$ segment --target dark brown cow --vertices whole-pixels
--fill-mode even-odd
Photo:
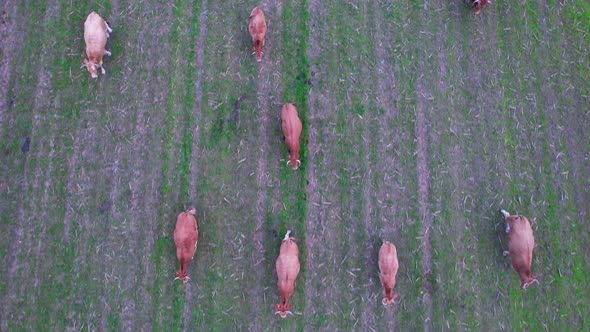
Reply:
[[[535,276],[531,273],[532,257],[535,242],[532,229],[528,219],[526,217],[517,215],[512,216],[506,211],[502,209],[501,212],[504,215],[507,225],[505,230],[508,235],[508,251],[504,251],[502,255],[511,257],[512,265],[520,277],[521,285],[525,291],[533,282],[539,283]]]
[[[388,305],[394,302],[398,295],[393,293],[396,281],[396,275],[398,271],[398,261],[396,247],[390,241],[385,241],[380,248],[378,261],[380,273],[380,279],[384,289],[384,297],[382,301],[383,305]]]
[[[280,254],[276,262],[276,268],[278,279],[278,287],[281,294],[281,303],[276,305],[277,312],[274,314],[279,314],[283,319],[289,314],[293,315],[289,310],[292,306],[287,302],[294,292],[294,284],[300,269],[300,265],[298,257],[298,247],[295,241],[295,238],[290,238],[288,234],[292,231],[288,230],[281,244],[280,250]]]
[[[88,16],[84,24],[84,36],[86,47],[86,52],[88,59],[84,59],[83,62],[82,68],[86,67],[93,79],[98,77],[97,69],[100,67],[103,76],[106,72],[102,65],[103,63],[102,59],[105,54],[111,56],[111,53],[105,49],[107,39],[112,31],[108,24],[100,15],[95,12],[91,12]]]
[[[265,35],[267,28],[265,20],[265,16],[263,12],[259,7],[255,7],[250,14],[249,23],[248,29],[253,41],[253,54],[255,54],[258,62],[262,60],[264,41]]]
[[[289,148],[289,152],[287,164],[291,166],[293,170],[297,170],[301,163],[299,159],[300,147],[299,140],[302,129],[302,124],[297,111],[293,104],[287,103],[282,108],[281,112],[282,126],[282,130],[285,137],[285,142]]]
[[[466,0],[472,7],[475,11],[476,14],[479,14],[482,9],[487,5],[492,3],[491,1],[487,0]]]
[[[192,260],[196,251],[198,239],[198,232],[197,223],[195,218],[196,210],[193,206],[186,211],[179,214],[177,218],[176,227],[174,233],[174,240],[176,247],[177,257],[180,263],[180,270],[175,273],[177,277],[174,280],[179,279],[185,283],[189,280],[187,268],[188,263]]]

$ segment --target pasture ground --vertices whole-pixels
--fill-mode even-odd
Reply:
[[[183,0],[170,4],[159,1],[4,1],[0,5],[0,331],[29,330],[188,330],[304,330],[308,331],[389,330],[585,330],[589,329],[590,209],[590,5],[585,1],[496,1],[476,16],[459,0],[420,1],[250,0],[225,1]],[[530,217],[536,238],[533,268],[541,284],[522,292],[515,272],[501,254],[507,244],[500,208]],[[274,264],[285,230],[292,229],[300,247],[302,267],[291,302],[295,316],[282,320],[272,314],[279,300]],[[107,19],[114,30],[107,47],[113,55],[105,58],[106,75],[94,80],[80,66],[84,55],[83,22],[92,9]],[[172,281],[178,268],[172,236],[176,214],[195,204],[200,234],[197,254],[188,267],[192,280],[185,285]],[[382,307],[376,255],[384,238],[397,244],[400,266],[395,290],[401,298],[395,306]],[[280,129],[280,107],[285,102],[295,103],[303,122],[301,168],[295,173],[285,166],[287,154]],[[263,62],[255,62],[247,29],[249,12],[258,4],[265,10],[268,28]]]

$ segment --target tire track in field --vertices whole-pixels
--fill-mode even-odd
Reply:
[[[92,226],[89,204],[93,200],[88,196],[93,190],[92,185],[94,178],[92,170],[88,171],[88,165],[98,165],[97,155],[94,142],[98,140],[97,129],[90,120],[85,128],[84,120],[80,119],[76,128],[70,159],[68,163],[68,176],[66,180],[66,190],[68,195],[64,205],[64,233],[62,239],[66,247],[69,245],[72,220],[78,225],[79,232],[73,234],[80,234],[81,239],[73,239],[74,243],[88,244],[90,235],[96,235],[96,228]],[[76,253],[72,263],[73,267],[72,274],[72,289],[76,289],[78,293],[73,295],[74,298],[65,299],[77,304],[85,302],[88,288],[82,287],[76,287],[75,280],[87,278],[96,281],[100,280],[98,275],[90,276],[83,269],[87,267],[90,261],[89,257],[94,249],[97,254],[100,247],[91,248],[87,245],[76,245]],[[73,306],[67,314],[68,317],[77,317],[77,320],[69,321],[70,326],[65,330],[75,330],[72,325],[86,320],[82,313]],[[92,329],[91,322],[86,324]],[[85,187],[90,185],[91,188]]]
[[[200,137],[200,124],[202,116],[203,102],[203,84],[204,62],[205,55],[204,53],[207,33],[208,11],[208,4],[207,0],[202,0],[198,21],[199,27],[199,33],[197,41],[195,44],[196,66],[196,75],[194,83],[195,99],[195,107],[193,110],[193,115],[194,127],[192,133],[192,145],[190,169],[191,177],[189,192],[189,199],[198,209],[197,200],[197,194],[196,189],[199,182],[198,174],[199,168],[198,162],[200,153],[199,147]],[[182,316],[183,322],[183,330],[190,330],[190,323],[191,319],[190,315],[193,304],[192,285],[186,286],[185,298],[185,303]],[[197,225],[199,222],[199,218],[197,218]]]
[[[27,280],[32,274],[32,288],[29,283],[22,282],[18,285],[7,288],[7,294],[12,298],[11,292],[17,290],[13,294],[27,299],[27,303],[33,306],[40,293],[40,265],[42,249],[45,242],[46,224],[41,222],[40,233],[35,220],[45,220],[46,212],[49,207],[49,190],[52,184],[51,174],[54,168],[53,159],[55,155],[55,121],[52,122],[51,137],[35,137],[41,128],[52,121],[47,121],[45,110],[51,108],[51,100],[48,96],[51,92],[51,84],[52,76],[49,71],[38,69],[37,83],[34,92],[34,96],[32,104],[33,112],[32,126],[30,133],[32,141],[32,148],[36,149],[37,153],[34,159],[36,161],[35,170],[31,172],[33,178],[31,184],[30,178],[26,175],[30,169],[30,163],[25,161],[25,174],[20,193],[24,194],[27,188],[32,188],[31,196],[21,200],[17,218],[24,223],[21,227],[28,228],[23,238],[18,238],[19,248],[19,254],[22,247],[26,252],[26,257],[19,259],[18,255],[14,255],[14,264],[19,264],[14,270],[14,275],[9,275],[9,280],[14,277],[21,280]],[[60,5],[58,4],[53,7],[48,6],[40,24],[44,25],[59,15]],[[47,33],[46,41],[41,46],[41,54],[51,53],[47,49],[55,44],[55,37]],[[37,196],[41,196],[38,207],[25,211],[25,202],[31,202]],[[35,310],[31,310],[31,315],[19,323],[35,324],[37,318]],[[40,162],[47,154],[48,166],[44,165]],[[21,235],[22,229],[17,229],[17,235]],[[18,271],[22,271],[23,276],[18,277]],[[35,251],[34,241],[38,241]],[[2,314],[8,314],[9,309]],[[5,317],[1,317],[4,322]],[[39,64],[39,68],[43,65]]]
[[[158,235],[158,207],[162,205],[161,185],[165,180],[161,172],[165,146],[161,139],[166,133],[158,133],[158,126],[166,121],[167,102],[170,92],[166,84],[168,80],[166,73],[173,73],[169,68],[171,53],[170,41],[171,25],[166,23],[172,15],[173,10],[170,5],[165,4],[155,10],[159,12],[148,21],[159,28],[146,34],[141,30],[137,43],[148,45],[145,56],[149,59],[159,59],[154,63],[145,66],[146,82],[160,82],[155,84],[142,84],[137,92],[141,96],[135,111],[134,134],[130,145],[131,165],[133,169],[128,180],[130,193],[130,206],[128,210],[130,234],[134,241],[130,248],[130,256],[137,257],[136,271],[127,271],[124,282],[127,287],[142,287],[144,291],[134,300],[129,293],[125,298],[125,308],[130,307],[132,311],[127,315],[132,317],[130,324],[124,321],[125,329],[149,329],[155,326],[157,310],[154,306],[154,292],[146,291],[155,287],[154,281],[158,279],[152,256]],[[188,67],[181,60],[174,64],[179,68]],[[154,10],[154,6],[147,6],[146,11]],[[144,160],[151,161],[150,165],[145,165]],[[140,53],[136,57],[143,58],[144,54]],[[176,139],[181,134],[175,132]],[[135,276],[137,271],[142,277]],[[147,216],[142,220],[137,217]]]
[[[542,40],[557,43],[556,47],[564,60],[554,67],[551,61],[550,47],[540,48],[539,57],[541,82],[539,87],[542,97],[542,109],[546,115],[548,124],[545,131],[548,136],[548,151],[550,155],[550,162],[552,187],[558,196],[556,200],[559,205],[559,209],[566,209],[568,204],[576,209],[581,220],[586,220],[588,205],[583,203],[590,201],[582,193],[580,186],[584,186],[584,180],[579,179],[580,165],[586,165],[586,170],[590,169],[579,151],[584,151],[584,144],[588,126],[588,112],[579,111],[584,109],[573,96],[577,89],[566,88],[562,96],[558,96],[559,87],[553,78],[551,71],[556,69],[563,75],[569,71],[566,64],[575,62],[571,46],[567,44],[567,40],[562,29],[556,29],[561,38],[557,38],[559,42],[552,40],[552,33],[547,25],[547,19],[540,20]],[[579,222],[568,223],[560,226],[562,230],[559,234],[563,243],[576,244],[583,248],[588,234],[587,227],[581,226]],[[580,259],[580,252],[567,259],[570,269],[580,271],[580,267],[572,268],[570,266],[583,265],[581,259],[586,263],[584,274],[590,269],[590,263],[586,257]],[[588,286],[572,282],[568,286],[571,293],[578,294],[587,294]],[[576,85],[567,77],[562,77],[563,85],[571,87]],[[574,279],[574,272],[565,272],[570,279]],[[567,203],[572,200],[568,197],[571,191],[574,199],[574,204]],[[569,181],[569,173],[572,169],[574,181]],[[544,0],[544,6],[549,9],[550,7]],[[573,216],[566,213],[566,220]],[[572,189],[567,189],[570,182]],[[573,246],[567,245],[569,251]],[[588,156],[587,151],[585,155],[587,161]],[[581,174],[590,174],[590,172],[584,172]]]
[[[127,43],[122,49],[124,54],[113,54],[121,63],[121,70],[126,72],[119,83],[124,89],[114,92],[115,97],[110,100],[107,108],[115,123],[107,128],[113,137],[107,144],[110,150],[103,160],[112,160],[110,168],[105,169],[106,177],[111,179],[109,195],[110,211],[110,222],[107,232],[105,253],[101,271],[105,274],[100,323],[101,329],[107,329],[110,318],[109,314],[117,315],[120,319],[122,330],[135,330],[142,320],[153,321],[154,317],[150,312],[153,302],[152,293],[145,291],[139,293],[140,302],[135,299],[131,290],[140,285],[147,291],[155,278],[150,255],[155,237],[154,230],[157,223],[156,210],[159,193],[154,187],[158,165],[151,164],[147,166],[143,160],[154,160],[153,156],[161,152],[161,144],[146,144],[154,134],[149,122],[160,123],[156,118],[162,113],[150,114],[151,110],[160,109],[166,98],[167,89],[158,84],[134,84],[133,81],[163,82],[163,78],[157,76],[157,72],[162,66],[163,53],[170,48],[160,44],[168,39],[162,37],[169,31],[164,24],[165,11],[154,15],[153,9],[146,5],[138,7],[132,3],[120,13],[115,12],[112,19],[121,22],[137,9],[140,19],[128,21],[130,29],[142,24],[142,19],[151,20],[153,25],[161,27],[148,33],[140,28],[136,38],[124,36],[123,26],[113,26],[114,33],[111,37]],[[148,65],[142,62],[138,67],[130,71],[131,61],[142,58],[158,59]],[[102,77],[105,88],[117,82],[109,77]],[[131,96],[140,96],[135,103],[118,103],[118,99],[131,100]],[[147,216],[138,228],[139,216]],[[116,287],[124,290],[116,294],[111,293]],[[150,151],[144,150],[146,146],[154,146]],[[141,265],[145,268],[139,273]],[[145,243],[140,243],[145,237]],[[144,74],[145,78],[139,79]]]
[[[0,46],[2,50],[0,73],[0,124],[3,128],[7,124],[7,133],[3,137],[9,137],[15,126],[16,112],[12,111],[12,117],[8,113],[8,108],[10,104],[6,95],[12,70],[17,73],[20,69],[16,67],[13,59],[18,59],[23,51],[24,44],[23,40],[28,31],[28,10],[26,10],[20,20],[15,20],[18,6],[16,1],[7,0],[4,4],[3,9],[7,15],[6,34],[2,33]],[[0,331],[8,331],[9,316],[12,318],[11,306],[16,297],[16,287],[14,279],[21,265],[18,259],[23,249],[22,242],[25,235],[23,220],[25,215],[24,206],[25,200],[23,196],[26,186],[26,182],[22,180],[14,180],[13,194],[8,195],[21,198],[19,205],[14,216],[15,224],[11,229],[10,243],[8,247],[8,254],[2,259],[6,268],[5,281],[5,292],[2,302],[2,313],[0,317]],[[22,158],[24,164],[23,179],[29,178],[30,168],[26,158]],[[3,175],[9,174],[10,167],[16,167],[16,163],[3,162]],[[18,92],[18,85],[13,92],[16,96]],[[13,18],[12,22],[8,17]],[[20,34],[15,33],[20,30]],[[2,181],[9,180],[3,178]]]
[[[344,66],[338,64],[338,52],[329,49],[324,38],[327,29],[331,29],[332,22],[326,22],[329,17],[330,4],[324,5],[315,0],[310,2],[309,9],[310,30],[308,55],[310,71],[317,82],[311,88],[308,101],[309,109],[308,124],[308,179],[309,183],[307,187],[308,207],[305,224],[307,256],[306,267],[306,286],[305,329],[312,330],[321,329],[334,330],[345,326],[352,328],[361,322],[357,314],[362,307],[359,297],[358,256],[360,249],[356,242],[349,241],[360,222],[354,213],[361,211],[362,192],[360,186],[359,164],[353,159],[350,165],[344,165],[336,159],[336,155],[344,149],[339,139],[345,138],[347,143],[358,140],[358,136],[352,138],[335,128],[339,125],[346,129],[356,126],[358,119],[348,114],[340,114],[337,109],[344,104],[344,109],[351,109],[353,105],[363,99],[362,90],[357,88],[357,83]],[[334,75],[345,75],[346,95],[342,98],[328,88],[331,83],[335,83]],[[322,46],[327,46],[326,52],[333,58],[323,57]],[[341,293],[342,286],[353,291],[346,293]],[[358,198],[358,203],[350,201],[346,197]],[[350,10],[357,10],[357,7],[351,5]],[[336,149],[336,154],[327,152]],[[358,12],[352,15],[358,18]],[[343,31],[334,31],[337,35]],[[319,174],[326,174],[320,178]]]
[[[262,1],[259,6],[267,16],[267,27],[270,33],[266,34],[264,49],[266,55],[260,63],[252,63],[258,66],[258,90],[257,94],[259,131],[258,135],[258,145],[259,151],[256,184],[258,191],[258,196],[255,209],[255,218],[256,224],[253,236],[255,250],[252,255],[252,267],[260,266],[254,269],[256,282],[249,292],[253,302],[255,317],[253,318],[254,324],[248,327],[253,330],[262,330],[264,325],[262,323],[262,318],[267,316],[263,311],[269,310],[261,305],[260,296],[264,293],[262,285],[264,285],[266,270],[262,268],[266,255],[264,243],[264,228],[265,218],[268,212],[268,190],[270,179],[269,168],[267,162],[270,153],[269,134],[270,112],[269,99],[271,91],[271,80],[270,76],[271,66],[275,69],[271,60],[278,58],[274,51],[274,36],[278,36],[283,29],[280,18],[282,14],[282,1]],[[276,320],[272,320],[269,325],[273,327]],[[271,3],[273,4],[275,9],[271,11]]]
[[[420,62],[420,76],[417,80],[416,88],[417,98],[416,121],[417,159],[419,212],[422,224],[422,233],[421,246],[423,253],[421,261],[422,277],[424,285],[424,295],[423,299],[425,306],[425,330],[428,331],[432,330],[431,322],[432,312],[432,292],[430,280],[431,278],[432,264],[430,234],[430,229],[432,225],[432,217],[429,210],[430,173],[428,163],[428,152],[426,111],[427,111],[425,103],[426,93],[423,82],[424,78],[424,63]]]
[[[196,192],[196,188],[199,181],[198,174],[199,167],[198,162],[200,154],[199,146],[201,129],[200,131],[200,124],[202,116],[203,104],[203,86],[204,60],[205,56],[204,54],[207,32],[208,10],[208,4],[207,0],[202,0],[201,5],[201,12],[199,15],[199,34],[198,39],[195,45],[196,63],[196,75],[194,83],[194,89],[196,97],[195,104],[195,108],[193,111],[195,125],[193,131],[191,174],[190,199],[196,204],[197,193]]]
[[[328,289],[324,279],[319,276],[320,266],[316,266],[316,253],[322,259],[322,255],[319,251],[323,243],[327,242],[323,229],[322,210],[326,202],[320,197],[317,171],[316,167],[320,165],[318,161],[319,153],[322,151],[320,125],[325,118],[325,114],[316,108],[316,104],[327,106],[327,99],[321,92],[316,93],[313,86],[309,92],[308,106],[309,110],[308,125],[308,137],[307,172],[308,184],[307,189],[308,207],[305,223],[306,234],[305,239],[305,247],[307,248],[306,259],[305,301],[304,316],[310,319],[306,319],[305,330],[313,330],[314,326],[310,323],[315,314],[314,305],[320,296],[318,296],[315,282],[319,279],[320,289]],[[311,72],[320,73],[320,69],[316,64],[321,52],[318,39],[319,34],[316,30],[316,26],[321,19],[320,10],[320,0],[310,0],[308,9],[310,30],[308,56]]]
[[[400,180],[396,179],[400,174],[401,165],[394,150],[394,146],[400,141],[399,131],[391,132],[390,127],[396,118],[399,110],[395,104],[397,96],[395,72],[392,63],[388,57],[392,49],[393,36],[389,32],[383,10],[379,8],[374,8],[373,12],[375,16],[375,42],[374,55],[376,59],[375,75],[376,81],[376,94],[377,108],[383,110],[383,117],[377,120],[378,124],[378,132],[377,153],[380,157],[375,168],[377,173],[378,180],[377,197],[378,221],[380,228],[379,234],[382,241],[388,240],[395,244],[400,238],[396,217],[396,212],[403,208],[402,198],[400,185]],[[376,294],[370,300],[372,304],[367,310],[376,311],[381,302],[382,296],[382,287],[379,277],[371,275],[368,280],[377,280],[372,286]],[[396,317],[393,313],[388,317],[386,326],[389,331],[395,330],[396,324]],[[377,257],[367,257],[367,261],[378,264]],[[366,317],[365,327],[369,327],[370,318]],[[397,250],[406,250],[398,246]],[[379,248],[381,243],[377,243]]]
[[[27,16],[17,16],[18,8],[18,1],[14,0],[6,0],[0,9],[0,44],[0,126],[4,126],[6,120],[11,98],[7,96],[10,79],[12,72],[18,71],[13,60],[19,58],[23,48],[23,36],[27,33],[27,29],[22,26],[28,21]]]

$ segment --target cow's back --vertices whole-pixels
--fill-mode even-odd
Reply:
[[[255,7],[252,11],[250,15],[249,32],[253,38],[258,38],[263,39],[266,32],[265,16],[263,12],[259,7]]]
[[[508,248],[513,266],[518,269],[521,268],[530,268],[532,260],[532,254],[534,246],[534,237],[531,225],[527,218],[523,216],[512,216],[508,218],[513,218],[511,222],[509,222],[511,228],[508,237]]]
[[[281,111],[282,127],[283,133],[289,145],[295,143],[289,141],[298,140],[302,130],[302,124],[298,116],[298,112],[292,103],[286,103],[283,107]]]
[[[103,18],[95,12],[91,12],[88,16],[85,22],[84,27],[84,37],[86,45],[86,51],[89,56],[98,56],[91,53],[100,53],[100,57],[104,54],[104,50],[106,43],[107,39],[106,28],[106,24]]]
[[[281,282],[294,281],[299,273],[300,267],[300,263],[298,257],[298,247],[295,241],[291,240],[285,240],[281,245],[280,254],[276,262],[276,266],[277,274],[279,281],[279,286]]]
[[[379,251],[379,257],[378,262],[381,276],[381,280],[385,287],[392,287],[395,283],[395,279],[398,269],[398,263],[396,247],[389,241],[384,242]]]
[[[198,231],[195,217],[187,212],[183,212],[178,215],[175,229],[174,234],[174,239],[177,249],[192,251],[190,254],[191,258],[194,253],[196,243],[198,239]]]

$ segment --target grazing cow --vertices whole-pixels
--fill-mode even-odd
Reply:
[[[111,57],[111,53],[105,49],[107,39],[112,31],[108,24],[100,15],[95,12],[91,12],[86,19],[84,26],[84,36],[86,47],[86,52],[88,59],[83,59],[83,64],[81,68],[86,67],[93,79],[98,77],[97,70],[100,66],[103,76],[106,72],[102,65],[103,64],[102,59],[105,53]]]
[[[177,257],[180,263],[180,270],[175,273],[177,277],[175,279],[180,279],[185,283],[189,280],[187,268],[188,262],[192,260],[196,251],[198,239],[198,232],[197,223],[195,218],[196,210],[193,206],[186,211],[178,214],[174,235],[174,240],[176,247]]]
[[[510,256],[513,267],[519,275],[523,289],[525,290],[534,282],[538,283],[536,276],[531,273],[532,255],[533,255],[534,241],[533,231],[528,219],[526,217],[517,215],[512,216],[506,211],[502,209],[501,212],[504,215],[507,225],[505,230],[508,235],[508,251],[503,252],[503,256]]]
[[[385,241],[380,248],[378,262],[380,273],[380,279],[384,289],[384,297],[382,301],[383,305],[388,305],[394,302],[398,295],[393,293],[396,281],[396,276],[398,269],[398,261],[396,247],[390,241]]]
[[[483,7],[484,7],[487,5],[492,3],[491,1],[487,0],[466,0],[468,4],[470,4],[475,11],[476,14],[479,14]]]
[[[267,29],[265,20],[265,16],[263,12],[259,7],[255,7],[250,14],[249,23],[248,29],[253,41],[254,45],[252,54],[255,54],[258,62],[262,60],[264,42],[265,34]]]
[[[283,319],[289,314],[293,315],[289,310],[291,306],[288,302],[294,291],[294,284],[300,269],[300,265],[298,255],[299,253],[295,238],[289,237],[290,229],[286,234],[281,244],[280,250],[280,254],[276,262],[276,268],[278,279],[278,287],[281,294],[281,303],[276,305],[277,312],[274,313],[280,315]]]
[[[300,149],[299,140],[302,129],[302,124],[297,111],[293,104],[287,103],[282,108],[281,112],[282,126],[282,130],[285,137],[285,141],[289,149],[289,152],[287,164],[291,166],[293,170],[297,170],[301,163],[299,159],[299,153]]]

